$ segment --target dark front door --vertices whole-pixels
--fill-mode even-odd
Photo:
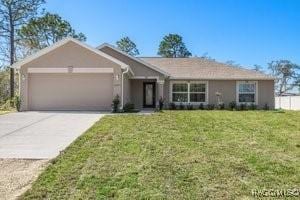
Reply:
[[[143,106],[146,108],[154,108],[155,106],[155,82],[144,82],[143,85]]]

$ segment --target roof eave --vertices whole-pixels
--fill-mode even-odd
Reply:
[[[175,80],[232,80],[236,81],[247,80],[251,81],[252,80],[259,80],[257,81],[264,80],[271,80],[269,81],[273,80],[274,82],[275,78],[255,78],[251,77],[247,78],[224,78],[226,77],[222,78],[212,78],[206,77],[208,78],[202,77],[178,77],[170,76],[169,79],[172,80],[172,79]]]
[[[120,61],[109,55],[90,46],[80,41],[70,37],[68,37],[66,38],[53,44],[52,45],[40,50],[37,52],[29,56],[22,60],[17,62],[10,66],[12,68],[19,69],[24,65],[46,54],[68,43],[69,42],[73,42],[103,57],[108,59],[117,64],[123,69],[128,68],[131,70],[129,65]]]
[[[112,45],[107,43],[104,43],[102,44],[97,47],[96,48],[100,50],[101,49],[105,47],[108,47],[122,54],[123,55],[127,56],[127,57],[136,61],[150,68],[151,69],[156,71],[162,74],[166,77],[170,77],[170,74],[167,72],[155,66],[140,59],[130,55],[118,49]]]

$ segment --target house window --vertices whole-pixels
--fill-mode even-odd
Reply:
[[[175,102],[188,102],[188,84],[186,83],[174,83],[172,86],[172,101]]]
[[[257,103],[257,82],[255,81],[240,81],[238,82],[237,83],[237,102],[240,103]]]
[[[190,102],[205,102],[206,100],[206,84],[202,83],[190,83],[190,94],[189,92],[190,98]]]
[[[201,83],[197,82],[176,82],[171,84],[172,87],[171,92],[171,101],[176,103],[177,102],[196,103],[204,103],[206,102],[207,94],[207,90],[206,88],[207,84],[202,82]]]

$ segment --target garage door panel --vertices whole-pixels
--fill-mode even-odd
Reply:
[[[29,94],[29,104],[30,110],[109,110],[112,101],[113,85],[112,74],[29,74],[29,86],[28,90]]]

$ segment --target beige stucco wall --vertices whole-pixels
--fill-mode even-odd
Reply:
[[[138,109],[142,109],[143,107],[143,83],[146,82],[156,82],[156,80],[152,79],[144,80],[132,79],[130,80],[131,94],[131,102],[134,103],[135,107]],[[156,83],[156,104],[157,102],[159,97],[158,96],[158,87]]]
[[[108,59],[103,57],[71,41],[64,45],[36,59],[31,62],[21,66],[20,72],[21,72],[20,94],[22,103],[21,104],[21,110],[28,110],[28,85],[29,77],[27,71],[28,68],[46,68],[69,67],[71,66],[75,68],[77,67],[81,68],[85,67],[92,68],[114,68],[114,74],[111,74],[113,82],[113,97],[117,94],[121,95],[121,78],[118,79],[114,78],[118,75],[121,77],[121,67]]]
[[[260,107],[263,107],[266,103],[272,109],[276,108],[275,107],[275,100],[274,85],[274,81],[272,80],[267,80],[265,81],[258,81],[258,103]]]
[[[217,101],[216,92],[221,93],[221,97],[223,102],[227,105],[231,102],[234,101],[236,101],[236,81],[219,80],[216,80],[212,81],[208,81],[208,100],[210,104],[215,104],[215,106],[218,102]]]
[[[164,83],[164,97],[163,97],[165,101],[165,107],[168,107],[168,104],[170,103],[169,99],[170,101],[170,95],[169,97],[170,93],[170,80],[168,79],[166,79]]]
[[[123,82],[123,86],[124,94],[123,92],[124,98],[124,106],[127,103],[131,103],[131,88],[129,76],[130,75],[126,74],[125,73]]]
[[[163,80],[165,79],[164,75],[146,66],[141,63],[134,60],[108,47],[105,47],[100,50],[105,53],[106,53],[115,58],[125,63],[130,66],[133,72],[134,72],[134,76],[152,77],[154,76],[159,78],[159,80]]]
[[[238,81],[232,80],[209,80],[208,83],[208,103],[211,104],[217,104],[217,100],[216,93],[217,92],[222,94],[222,100],[225,104],[227,107],[230,102],[235,101],[236,101],[236,82]],[[274,81],[272,80],[259,80],[258,83],[258,106],[261,108],[267,103],[271,109],[273,109],[275,105],[274,104],[275,101],[274,96]],[[170,103],[169,102],[170,96],[169,98],[170,90],[170,81],[166,79],[164,86],[164,96],[166,104]],[[205,81],[207,80],[202,80]]]

